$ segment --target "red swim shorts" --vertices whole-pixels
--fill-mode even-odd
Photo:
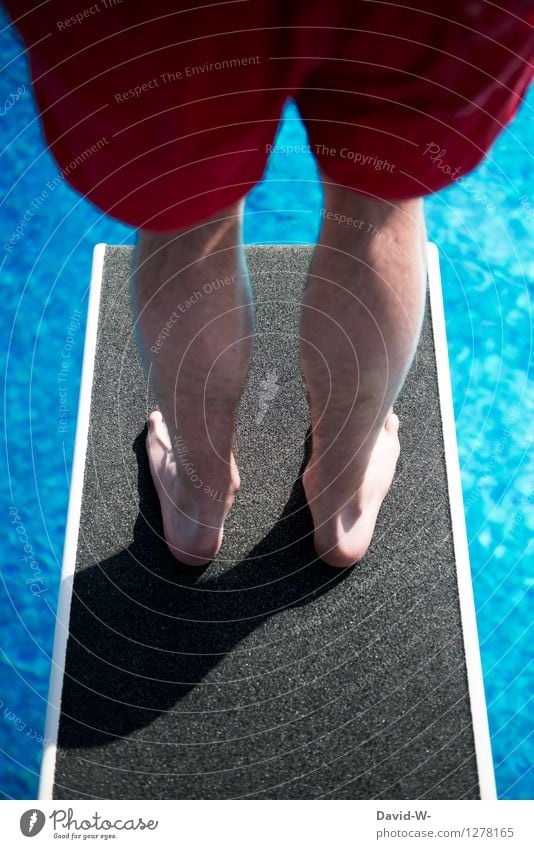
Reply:
[[[261,179],[285,100],[294,97],[307,129],[311,149],[328,179],[364,195],[393,200],[425,195],[443,187],[478,164],[501,129],[512,119],[532,76],[534,11],[531,0],[511,0],[501,8],[484,0],[413,0],[408,4],[371,0],[229,0],[218,2],[187,0],[48,0],[38,5],[30,0],[7,0],[6,6],[28,49],[35,93],[47,143],[67,181],[104,212],[128,224],[156,231],[176,230],[203,220],[241,198]]]

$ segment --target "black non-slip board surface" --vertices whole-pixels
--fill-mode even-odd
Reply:
[[[479,794],[451,531],[435,362],[429,310],[415,361],[396,407],[401,419],[402,451],[395,482],[380,514],[372,548],[357,567],[341,573],[316,559],[311,538],[311,522],[299,480],[309,419],[298,364],[296,323],[311,247],[248,247],[248,257],[257,303],[256,350],[241,405],[235,445],[243,484],[227,523],[224,546],[215,562],[202,570],[178,565],[160,540],[161,522],[144,446],[146,417],[151,404],[132,334],[129,303],[130,248],[106,248],[82,508],[61,715],[54,798],[238,799],[412,799],[477,798]],[[265,381],[279,389],[262,409]]]

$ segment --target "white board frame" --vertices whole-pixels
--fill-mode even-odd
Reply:
[[[461,481],[442,291],[438,249],[434,243],[427,243],[429,293],[436,361],[449,497],[461,616],[480,795],[482,800],[493,800],[497,797],[477,626]],[[69,623],[81,512],[100,302],[106,245],[101,243],[94,247],[80,393],[66,531],[55,633],[45,730],[45,746],[42,759],[38,799],[52,800],[57,752],[57,743]]]

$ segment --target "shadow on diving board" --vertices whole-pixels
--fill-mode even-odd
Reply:
[[[247,251],[257,305],[255,352],[241,406],[235,442],[243,485],[227,522],[224,546],[215,561],[203,570],[179,566],[161,540],[161,520],[144,447],[146,418],[152,403],[135,347],[129,311],[130,248],[96,246],[50,696],[40,798],[209,799],[237,798],[284,799],[448,799],[493,798],[495,792],[463,518],[436,248],[429,246],[431,309],[427,314],[417,355],[396,408],[401,420],[401,457],[393,487],[381,511],[371,549],[357,567],[340,573],[317,560],[312,543],[312,525],[300,482],[309,422],[299,369],[297,324],[302,290],[311,255],[311,247],[249,247]]]

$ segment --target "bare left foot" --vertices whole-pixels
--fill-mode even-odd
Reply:
[[[173,447],[168,428],[160,410],[155,410],[149,417],[149,429],[146,444],[152,478],[158,495],[162,514],[164,534],[168,548],[176,559],[187,565],[204,565],[214,559],[222,544],[224,523],[239,488],[239,475],[233,454],[230,459],[227,479],[216,483],[202,479],[193,462]]]

